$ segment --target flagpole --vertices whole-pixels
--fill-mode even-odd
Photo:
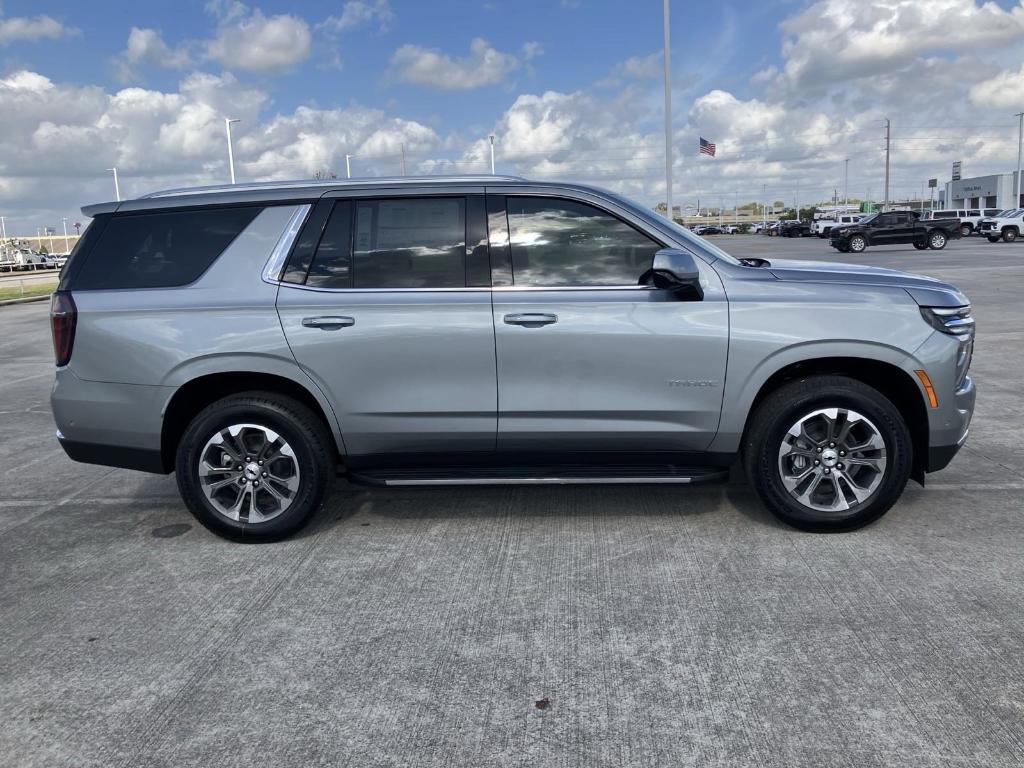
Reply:
[[[663,51],[664,67],[665,155],[666,201],[668,221],[673,221],[672,138],[670,64],[670,0],[663,0],[664,47]]]

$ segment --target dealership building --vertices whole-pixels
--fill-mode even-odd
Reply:
[[[1016,180],[1017,172],[1005,173],[954,180],[945,184],[944,195],[940,195],[942,208],[975,209],[990,208],[1009,209],[1021,207],[1021,201],[1015,201]]]

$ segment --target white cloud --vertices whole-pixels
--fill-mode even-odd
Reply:
[[[383,30],[395,17],[388,0],[349,0],[344,5],[340,16],[330,16],[317,26],[331,32],[339,32],[374,22]]]
[[[226,67],[266,73],[278,73],[288,71],[307,58],[311,50],[312,36],[308,22],[289,13],[267,17],[258,9],[250,11],[237,2],[229,6],[220,7],[225,14],[220,23],[217,36],[204,45],[206,58],[217,61]]]
[[[148,65],[172,69],[182,69],[192,65],[192,58],[185,45],[172,48],[164,40],[159,31],[151,28],[132,27],[130,31],[125,49],[114,60],[115,68],[120,79],[127,80],[136,76],[139,66]]]
[[[910,64],[916,57],[929,53],[1002,45],[1024,38],[1024,5],[1019,4],[1008,12],[991,1],[979,5],[973,0],[931,0],[925,4],[917,0],[820,0],[801,12],[783,21],[780,26],[786,37],[783,47],[785,81],[796,86],[815,86],[871,76]]]
[[[1020,108],[1022,103],[1021,92],[1024,81],[1024,64],[1017,70],[1006,70],[978,84],[970,90],[969,97],[972,103],[982,106],[1010,109]]]
[[[65,25],[59,21],[47,15],[41,15],[34,17],[16,17],[0,18],[0,45],[4,45],[21,40],[34,41],[42,39],[55,39],[80,34],[77,29]]]
[[[437,50],[414,45],[401,46],[391,57],[391,66],[397,77],[405,82],[445,89],[459,90],[472,89],[501,82],[511,73],[520,68],[521,64],[543,52],[538,43],[526,43],[520,56],[501,52],[493,48],[483,38],[475,38],[470,45],[470,54],[466,57],[456,58]]]

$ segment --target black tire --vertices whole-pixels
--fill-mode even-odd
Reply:
[[[849,246],[834,246],[836,250],[842,253],[848,253],[851,251],[850,250]]]
[[[927,246],[932,249],[936,250],[940,250],[944,249],[948,241],[948,239],[945,233],[939,230],[935,230],[928,234]]]
[[[867,241],[865,237],[861,235],[854,235],[849,240],[848,246],[850,252],[857,253],[863,252],[867,246]]]
[[[968,224],[961,224],[960,229],[960,233],[962,237],[968,237],[973,233],[973,228]]]
[[[986,237],[990,243],[995,243],[999,242],[1000,238],[1000,236],[996,236],[990,235]]]
[[[916,241],[913,243],[913,247],[918,250],[924,250],[928,249],[928,243]]]
[[[1005,228],[1002,233],[1002,237],[1003,241],[1009,243],[1013,242],[1017,239],[1018,233],[1016,229],[1011,227]]]
[[[176,458],[177,483],[183,500],[199,522],[214,533],[231,540],[251,542],[269,542],[284,539],[301,529],[321,506],[336,470],[336,449],[328,428],[306,405],[278,393],[251,391],[230,396],[217,401],[203,410],[190,422],[179,443]],[[234,424],[253,424],[271,429],[283,438],[291,448],[299,472],[298,485],[287,508],[277,516],[258,523],[231,519],[220,512],[209,502],[202,488],[198,470],[201,454],[209,439],[222,430]]]
[[[798,529],[813,532],[840,532],[858,529],[875,521],[888,511],[900,496],[909,478],[913,462],[911,434],[897,408],[877,390],[856,380],[841,376],[823,375],[809,377],[787,383],[767,396],[759,405],[750,419],[742,448],[747,477],[765,505],[778,519]],[[870,497],[842,512],[825,512],[806,506],[793,497],[783,484],[779,464],[779,452],[784,438],[791,426],[806,415],[823,408],[847,408],[860,412],[875,425],[885,444],[887,463],[880,482]]]

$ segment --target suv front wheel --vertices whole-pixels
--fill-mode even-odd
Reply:
[[[777,518],[797,528],[814,532],[837,532],[857,529],[878,519],[897,501],[907,483],[912,465],[911,435],[897,408],[877,390],[858,381],[843,376],[816,376],[788,383],[766,397],[754,414],[743,446],[745,467],[749,480],[767,507]]]
[[[272,392],[247,392],[220,399],[201,411],[188,425],[177,450],[176,469],[179,491],[193,515],[208,529],[229,539],[249,541],[277,541],[298,531],[320,507],[335,469],[331,436],[321,420],[306,406],[290,398]]]

